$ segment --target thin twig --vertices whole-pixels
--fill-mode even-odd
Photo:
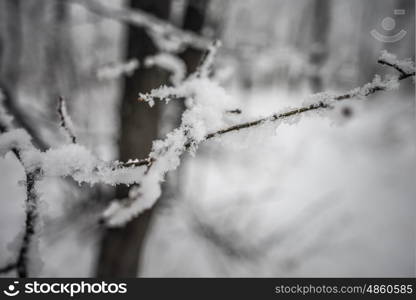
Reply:
[[[109,7],[93,0],[72,0],[73,3],[77,3],[83,6],[90,11],[98,15],[126,23],[135,26],[145,28],[151,35],[161,39],[165,39],[171,37],[176,38],[180,43],[193,46],[199,49],[206,49],[211,45],[212,41],[209,39],[198,35],[190,31],[180,29],[168,22],[154,16],[154,15],[138,9],[130,9]]]
[[[77,141],[77,139],[73,131],[72,127],[72,123],[67,112],[66,102],[64,98],[63,97],[59,97],[58,99],[58,103],[57,112],[59,116],[60,120],[60,124],[59,124],[64,130],[70,138],[71,142],[75,144]]]
[[[27,116],[23,113],[17,102],[15,98],[13,98],[9,90],[5,86],[5,85],[0,82],[0,89],[4,95],[3,103],[5,107],[12,116],[16,124],[20,127],[26,130],[32,138],[33,142],[39,150],[45,151],[49,146],[43,139],[34,128],[33,123],[32,125]]]
[[[16,261],[16,262],[8,264],[7,266],[0,268],[0,273],[6,273],[16,269],[19,277],[24,278],[28,276],[28,272],[27,268],[29,259],[28,255],[33,236],[35,232],[35,227],[37,216],[37,196],[35,188],[36,181],[39,174],[41,170],[37,169],[34,171],[26,173],[26,210],[25,229],[22,241]],[[12,151],[15,154],[19,161],[21,160],[21,156],[19,150],[14,148]]]
[[[37,170],[27,173],[26,178],[26,191],[27,195],[26,202],[26,211],[25,230],[23,238],[21,247],[20,247],[16,265],[17,272],[19,277],[24,278],[28,277],[28,262],[29,258],[28,256],[32,239],[35,232],[35,226],[37,218],[37,195],[35,189],[36,179],[40,172],[38,168]]]
[[[227,133],[244,129],[261,125],[267,122],[271,122],[280,120],[311,111],[331,108],[331,105],[321,101],[314,104],[299,107],[286,112],[275,114],[252,121],[238,124],[207,134],[204,140],[208,140]],[[384,86],[375,86],[368,89],[363,95],[356,92],[349,92],[330,98],[335,101],[340,101],[353,98],[359,95],[367,96],[386,89]],[[155,160],[150,157],[146,159],[138,160],[127,163],[120,163],[119,166],[126,167],[135,167],[144,166],[151,167]],[[415,72],[407,73],[401,69],[398,65],[389,63],[383,60],[378,60],[378,63],[392,67],[398,71],[402,75],[398,76],[398,80],[403,80],[410,77],[415,76]],[[185,148],[188,149],[193,145],[192,141],[185,144]],[[237,109],[235,113],[241,113],[241,110]]]
[[[396,64],[393,64],[384,60],[380,59],[377,62],[383,65],[389,66],[394,68],[401,74],[399,78],[399,80],[400,80],[413,76],[415,76],[415,72],[409,73],[405,72],[401,67]]]
[[[11,263],[1,268],[0,269],[0,274],[11,272],[11,271],[16,269],[16,263],[14,262],[12,263]]]
[[[40,168],[33,171],[27,171],[22,161],[20,150],[17,148],[12,148],[11,150],[22,165],[26,175],[26,211],[25,228],[23,237],[16,260],[16,262],[8,264],[4,267],[0,268],[0,273],[5,273],[16,270],[19,277],[28,277],[28,267],[29,257],[28,255],[33,236],[35,232],[35,227],[37,216],[37,196],[35,188],[36,181],[41,172]],[[0,133],[3,133],[11,129],[4,123],[0,119]]]
[[[4,267],[0,268],[0,273],[6,273],[11,271],[16,270],[19,277],[24,278],[28,277],[28,267],[30,246],[32,243],[32,239],[35,232],[35,227],[37,216],[37,195],[35,190],[35,186],[37,177],[40,173],[39,169],[35,170],[26,174],[26,210],[25,229],[23,237],[17,258],[16,262],[8,264]]]

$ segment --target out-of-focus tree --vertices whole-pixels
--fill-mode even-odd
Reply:
[[[312,40],[310,52],[310,62],[314,69],[310,76],[311,91],[316,92],[322,91],[324,83],[324,79],[322,73],[322,69],[327,59],[329,50],[328,45],[328,41],[331,25],[330,19],[331,17],[331,0],[314,0],[312,9],[313,13],[312,24],[312,31],[311,38]]]
[[[169,73],[155,66],[150,68],[140,67],[130,76],[125,78],[121,101],[120,118],[119,156],[119,160],[127,160],[132,157],[139,158],[146,158],[151,149],[152,141],[158,137],[160,110],[160,104],[151,108],[144,103],[137,102],[139,92],[147,92],[167,82]],[[148,229],[152,210],[147,210],[137,218],[128,223],[124,228],[107,229],[103,237],[98,261],[97,276],[136,277],[138,270],[138,263],[143,247],[143,242]],[[146,57],[157,53],[158,49],[145,29],[132,26],[128,26],[126,59],[137,59],[141,64]],[[171,1],[161,0],[131,0],[129,5],[130,9],[140,9],[163,19],[169,19]],[[128,187],[119,187],[116,194],[119,199],[127,198]]]
[[[139,93],[147,92],[163,84],[169,84],[168,72],[155,66],[150,67],[143,66],[137,70],[133,75],[125,79],[121,107],[121,123],[119,145],[119,158],[126,161],[132,157],[146,158],[152,146],[152,141],[158,137],[161,123],[162,107],[157,104],[151,108],[144,104],[138,104],[136,100]],[[136,276],[140,271],[140,259],[143,252],[146,236],[149,231],[153,213],[158,206],[148,210],[130,222],[123,229],[106,229],[102,242],[97,271],[98,276]],[[128,30],[126,59],[138,59],[142,65],[146,57],[154,55],[158,52],[157,47],[144,29],[130,26]],[[208,1],[202,0],[192,0],[187,2],[183,24],[183,29],[194,32],[200,33],[203,28]],[[153,14],[162,19],[168,19],[171,5],[170,1],[137,0],[130,3],[130,8],[139,9]],[[188,75],[195,71],[203,55],[202,50],[188,46],[179,56],[184,62],[187,68]],[[125,198],[128,192],[128,188],[120,186],[117,190],[117,198]]]
[[[19,66],[21,57],[22,47],[21,9],[21,4],[20,0],[5,0],[0,3],[0,27],[1,31],[0,48],[0,78],[3,88],[8,90],[8,91],[14,99],[17,91],[20,70]]]

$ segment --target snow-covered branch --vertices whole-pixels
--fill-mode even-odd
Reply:
[[[28,276],[28,270],[29,254],[30,248],[32,244],[32,240],[35,233],[35,228],[37,223],[38,211],[38,198],[35,186],[40,175],[40,170],[36,168],[36,170],[26,173],[26,210],[25,229],[22,242],[19,251],[16,264],[16,269],[19,276],[24,278]]]
[[[415,76],[415,67],[414,62],[409,59],[403,60],[399,60],[396,55],[390,53],[385,50],[383,50],[379,59],[378,58],[378,63],[395,68],[400,74],[401,74],[399,79],[404,79],[408,77]]]
[[[96,14],[135,26],[145,28],[152,37],[159,49],[171,52],[176,51],[186,46],[192,46],[199,49],[207,49],[212,42],[208,39],[198,35],[190,31],[182,30],[168,22],[160,19],[150,14],[138,9],[130,9],[109,7],[93,0],[71,0],[72,2],[80,4],[90,11]]]
[[[176,56],[165,52],[163,52],[155,55],[146,57],[144,64],[145,64],[145,67],[149,67],[156,66],[166,70],[170,72],[171,74],[170,78],[170,82],[174,85],[179,85],[185,77],[186,73],[186,66],[184,62]]]
[[[62,96],[58,98],[58,103],[57,112],[60,120],[60,124],[59,124],[67,134],[71,141],[71,142],[75,144],[77,140],[75,135],[74,132],[72,120],[68,114],[65,100]]]
[[[37,208],[38,198],[35,187],[37,181],[42,171],[38,168],[30,170],[24,166],[22,159],[22,149],[26,150],[34,148],[30,142],[30,138],[26,131],[21,129],[12,130],[12,117],[10,117],[2,106],[3,98],[4,97],[0,89],[0,131],[1,135],[0,144],[0,154],[6,149],[13,152],[18,160],[21,162],[25,172],[26,182],[26,215],[23,238],[19,249],[17,257],[15,262],[10,263],[4,267],[0,268],[0,273],[5,273],[16,270],[19,277],[28,277],[28,268],[29,252],[35,230],[37,215]]]
[[[186,98],[187,109],[182,116],[182,123],[178,129],[169,134],[165,140],[155,142],[148,159],[135,162],[130,162],[129,166],[146,166],[147,170],[139,186],[132,188],[129,197],[129,201],[114,201],[102,216],[108,226],[121,226],[154,204],[161,193],[160,184],[164,179],[165,173],[175,169],[179,164],[181,155],[187,150],[194,152],[200,143],[227,133],[299,116],[304,113],[312,111],[331,108],[339,101],[360,97],[365,97],[378,91],[392,90],[398,87],[399,81],[414,75],[414,71],[400,76],[388,76],[383,79],[376,75],[373,81],[341,95],[333,95],[322,93],[312,96],[307,103],[300,107],[288,110],[255,120],[221,128],[224,124],[223,111],[229,110],[228,96],[222,88],[208,79],[209,68],[204,64],[198,73],[186,79],[180,86],[168,87],[164,86],[149,93],[140,95],[140,99],[148,102],[151,107],[154,103],[155,99],[168,101],[172,99]],[[404,62],[396,62],[403,66]],[[383,56],[379,60],[384,62]],[[215,131],[211,128],[220,128]]]
[[[25,129],[29,133],[32,138],[34,144],[40,149],[45,150],[48,148],[48,145],[41,136],[35,129],[35,128],[28,118],[23,112],[16,99],[12,95],[10,91],[8,91],[6,87],[0,82],[0,98],[2,98],[0,105],[2,106],[0,113],[4,116],[9,119],[11,125],[12,121],[18,126]],[[12,116],[7,116],[7,113],[11,115]]]
[[[28,172],[38,171],[42,176],[49,176],[70,177],[80,183],[85,182],[90,184],[103,183],[115,185],[120,184],[139,184],[131,188],[128,199],[113,201],[103,214],[103,221],[109,226],[121,226],[153,205],[160,196],[161,192],[160,186],[167,172],[174,170],[179,166],[181,156],[186,150],[194,153],[200,143],[225,134],[282,120],[295,118],[307,112],[332,108],[337,103],[343,100],[364,97],[377,92],[398,88],[399,81],[415,75],[413,64],[409,61],[393,60],[383,54],[379,61],[381,64],[391,66],[400,72],[400,76],[387,76],[383,78],[376,76],[373,81],[360,87],[340,95],[334,95],[323,93],[312,96],[304,105],[250,121],[235,124],[235,118],[224,112],[235,111],[235,105],[230,97],[223,88],[209,78],[209,64],[204,63],[196,74],[190,76],[180,84],[170,87],[164,86],[154,90],[148,94],[140,95],[140,98],[152,105],[155,100],[185,99],[186,109],[182,116],[182,121],[180,126],[167,135],[165,139],[154,141],[151,153],[145,160],[130,160],[126,162],[107,162],[98,158],[90,151],[81,145],[76,144],[66,145],[42,152],[32,147],[30,141],[30,136],[23,130],[12,130],[0,136],[0,154],[4,154],[7,150],[18,149],[20,160]]]
[[[119,63],[115,63],[106,65],[100,68],[96,71],[96,75],[99,80],[104,80],[115,79],[121,77],[122,75],[131,76],[134,72],[140,65],[139,61],[136,59],[132,59],[125,62]]]

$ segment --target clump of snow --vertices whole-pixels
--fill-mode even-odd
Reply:
[[[39,166],[42,168],[44,176],[59,177],[71,176],[76,181],[80,183],[86,182],[92,185],[100,182],[111,185],[122,184],[128,185],[140,182],[145,172],[145,167],[125,167],[121,166],[117,163],[110,164],[99,159],[88,149],[81,145],[77,144],[72,144],[49,150],[37,156]],[[33,158],[32,163],[37,162]],[[28,163],[28,158],[24,163]]]
[[[383,61],[389,64],[397,67],[405,73],[410,74],[414,73],[415,71],[415,67],[414,63],[411,59],[399,60],[396,55],[392,54],[385,50],[383,50],[379,58],[379,61]]]
[[[171,87],[163,86],[146,94],[140,94],[141,98],[152,106],[155,100],[166,101],[173,98],[179,98],[185,101],[186,109],[182,115],[181,125],[166,136],[164,140],[155,141],[149,156],[149,164],[135,167],[133,161],[129,161],[126,166],[118,162],[110,163],[100,160],[88,149],[78,144],[66,145],[58,148],[50,149],[43,153],[33,148],[28,134],[23,130],[14,130],[0,136],[0,154],[4,154],[14,148],[20,149],[23,166],[28,170],[40,169],[43,176],[60,177],[70,176],[79,183],[86,182],[92,184],[99,182],[110,184],[130,184],[139,183],[138,187],[131,188],[128,201],[111,205],[103,214],[109,226],[121,226],[154,204],[161,195],[161,184],[167,172],[174,170],[179,166],[181,154],[187,150],[194,152],[200,143],[204,141],[208,135],[233,125],[232,119],[225,113],[235,108],[234,101],[219,84],[209,78],[214,56],[220,44],[216,43],[211,46],[203,63],[197,72],[181,82],[183,75],[183,70],[171,56],[161,55],[150,58],[147,63],[166,67],[171,69],[176,77],[171,81],[176,81],[177,85]],[[397,88],[400,78],[396,76],[384,77],[376,76],[372,82],[338,97],[324,92],[313,96],[308,100],[314,102],[301,107],[288,109],[270,116],[259,119],[253,123],[257,125],[266,125],[277,120],[281,123],[291,125],[298,122],[303,112],[329,106],[342,99],[366,96],[378,90],[391,90]],[[398,63],[394,56],[384,53],[384,59]],[[237,126],[237,129],[251,127],[251,126]],[[119,68],[115,73],[120,71],[125,72],[124,68]],[[62,115],[69,120],[65,110]],[[275,127],[271,126],[272,132],[276,132]]]
[[[156,202],[161,192],[160,184],[164,179],[165,174],[169,171],[176,169],[179,164],[181,154],[186,150],[194,151],[209,133],[215,132],[228,124],[223,116],[225,111],[230,109],[231,98],[218,84],[209,79],[210,70],[218,45],[214,44],[210,49],[204,62],[196,73],[184,81],[180,85],[171,87],[163,86],[148,93],[138,95],[141,99],[148,102],[151,107],[155,100],[168,101],[173,98],[185,99],[186,109],[182,116],[181,126],[168,135],[164,141],[155,141],[150,158],[154,161],[143,178],[139,187],[135,188],[130,195],[132,201],[124,201],[129,205],[119,204],[112,204],[104,214],[107,219],[107,224],[111,226],[120,226],[150,207]],[[255,124],[262,125],[280,119],[290,126],[299,121],[302,112],[312,110],[312,108],[328,107],[333,103],[343,99],[366,96],[378,90],[390,90],[398,88],[399,80],[398,76],[391,76],[383,79],[376,75],[373,81],[344,95],[336,96],[326,93],[318,94],[312,97],[313,103],[302,107],[286,110],[281,113],[277,113]]]
[[[180,165],[180,157],[185,150],[185,146],[187,138],[182,128],[178,128],[167,136],[166,140],[154,142],[153,149],[150,155],[154,162],[140,182],[140,186],[132,188],[129,194],[130,201],[121,201],[117,200],[112,202],[108,208],[104,211],[103,216],[108,226],[115,227],[121,226],[145,210],[153,206],[161,194],[161,185],[167,172],[174,170]]]
[[[0,135],[0,156],[4,156],[5,154],[13,149],[17,149],[21,157],[21,161],[27,171],[32,171],[36,169],[42,170],[42,175],[48,177],[64,177],[69,176],[79,183],[88,183],[92,185],[100,182],[111,185],[122,184],[130,185],[139,182],[143,176],[145,171],[145,167],[125,167],[117,162],[113,163],[108,163],[97,158],[90,150],[83,146],[78,144],[71,144],[49,149],[45,152],[41,152],[33,147],[29,134],[24,129],[15,129]]]
[[[93,154],[89,150],[82,146],[77,144],[68,145],[46,151],[42,157],[42,168],[46,176],[53,176],[62,177],[72,175],[77,179],[81,181],[80,174],[90,174],[97,164],[97,160]]]
[[[148,102],[151,107],[156,99],[167,102],[172,98],[185,98],[186,109],[182,116],[182,121],[180,127],[169,133],[164,140],[155,141],[150,156],[153,162],[145,175],[141,180],[140,186],[135,188],[130,195],[131,201],[123,201],[125,203],[113,204],[104,212],[104,216],[109,226],[121,226],[143,211],[154,205],[161,193],[160,185],[167,172],[174,170],[179,166],[180,157],[185,150],[195,151],[199,143],[205,140],[208,133],[219,129],[228,124],[223,112],[233,108],[231,98],[222,87],[208,78],[210,66],[214,54],[218,45],[212,45],[207,58],[197,74],[191,76],[179,85],[171,87],[164,86],[153,90],[148,94],[139,94],[140,98]]]
[[[110,64],[102,67],[97,70],[96,75],[99,80],[106,80],[118,78],[123,75],[131,76],[134,72],[140,65],[138,60],[136,59],[132,59],[128,61],[123,63],[114,64]]]
[[[191,101],[186,101],[187,108],[182,116],[182,122],[179,128],[168,134],[164,140],[155,141],[149,157],[153,160],[153,163],[141,180],[140,185],[135,191],[133,201],[127,201],[128,205],[122,204],[113,204],[105,211],[104,216],[107,220],[108,226],[120,226],[139,214],[144,210],[150,208],[157,200],[160,196],[161,192],[160,184],[164,179],[166,173],[175,169],[179,166],[181,154],[188,148],[195,150],[198,144],[204,140],[207,134],[220,128],[226,124],[226,119],[223,112],[230,108],[230,98],[222,87],[207,78],[193,76],[176,87],[163,87],[154,90],[149,94],[139,96],[144,99],[151,105],[154,98],[167,101],[171,97],[184,98]]]
[[[32,148],[31,138],[27,132],[25,130],[21,129],[14,129],[12,130],[7,132],[0,135],[0,156],[4,156],[5,154],[13,149],[26,150],[28,150]]]
[[[323,103],[327,104],[331,101],[336,97],[336,95],[331,93],[325,92],[320,92],[322,93],[317,93],[309,96],[303,101],[302,105],[305,106],[312,105],[318,103]]]
[[[186,66],[184,62],[176,56],[169,53],[158,53],[158,54],[151,56],[146,57],[144,64],[146,68],[147,67],[157,66],[164,69],[169,71],[171,74],[170,80],[172,84],[177,85],[181,83],[185,77],[186,73]]]

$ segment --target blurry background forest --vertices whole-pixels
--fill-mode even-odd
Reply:
[[[122,228],[105,230],[99,223],[100,214],[110,200],[127,195],[127,188],[79,185],[67,179],[45,178],[41,183],[38,230],[31,251],[30,276],[361,276],[415,276],[415,203],[414,86],[409,79],[398,90],[372,96],[367,100],[346,103],[326,113],[304,117],[296,124],[283,124],[277,129],[251,129],[205,143],[194,156],[187,155],[180,168],[169,176],[158,204]],[[178,124],[183,106],[179,100],[149,108],[147,104],[136,101],[138,94],[175,81],[171,74],[190,74],[196,70],[205,52],[192,43],[178,46],[175,41],[153,39],[148,30],[121,17],[125,11],[144,11],[167,21],[176,27],[222,43],[215,61],[213,75],[230,94],[244,114],[235,116],[235,120],[273,113],[283,107],[300,105],[312,93],[346,91],[371,81],[374,75],[391,72],[376,63],[383,48],[402,58],[415,59],[415,2],[411,0],[148,0],[113,1],[51,0],[0,0],[0,89],[9,95],[8,107],[18,124],[29,131],[40,150],[69,142],[58,126],[57,98],[65,97],[79,142],[103,159],[145,158],[154,139],[162,137]],[[21,238],[24,220],[24,202],[23,171],[11,154],[0,160],[0,266],[12,261]],[[371,36],[372,29],[388,37],[404,29],[407,35],[393,44]],[[13,271],[2,276],[15,276]],[[394,14],[399,9],[406,13]],[[172,60],[172,54],[181,60]]]

